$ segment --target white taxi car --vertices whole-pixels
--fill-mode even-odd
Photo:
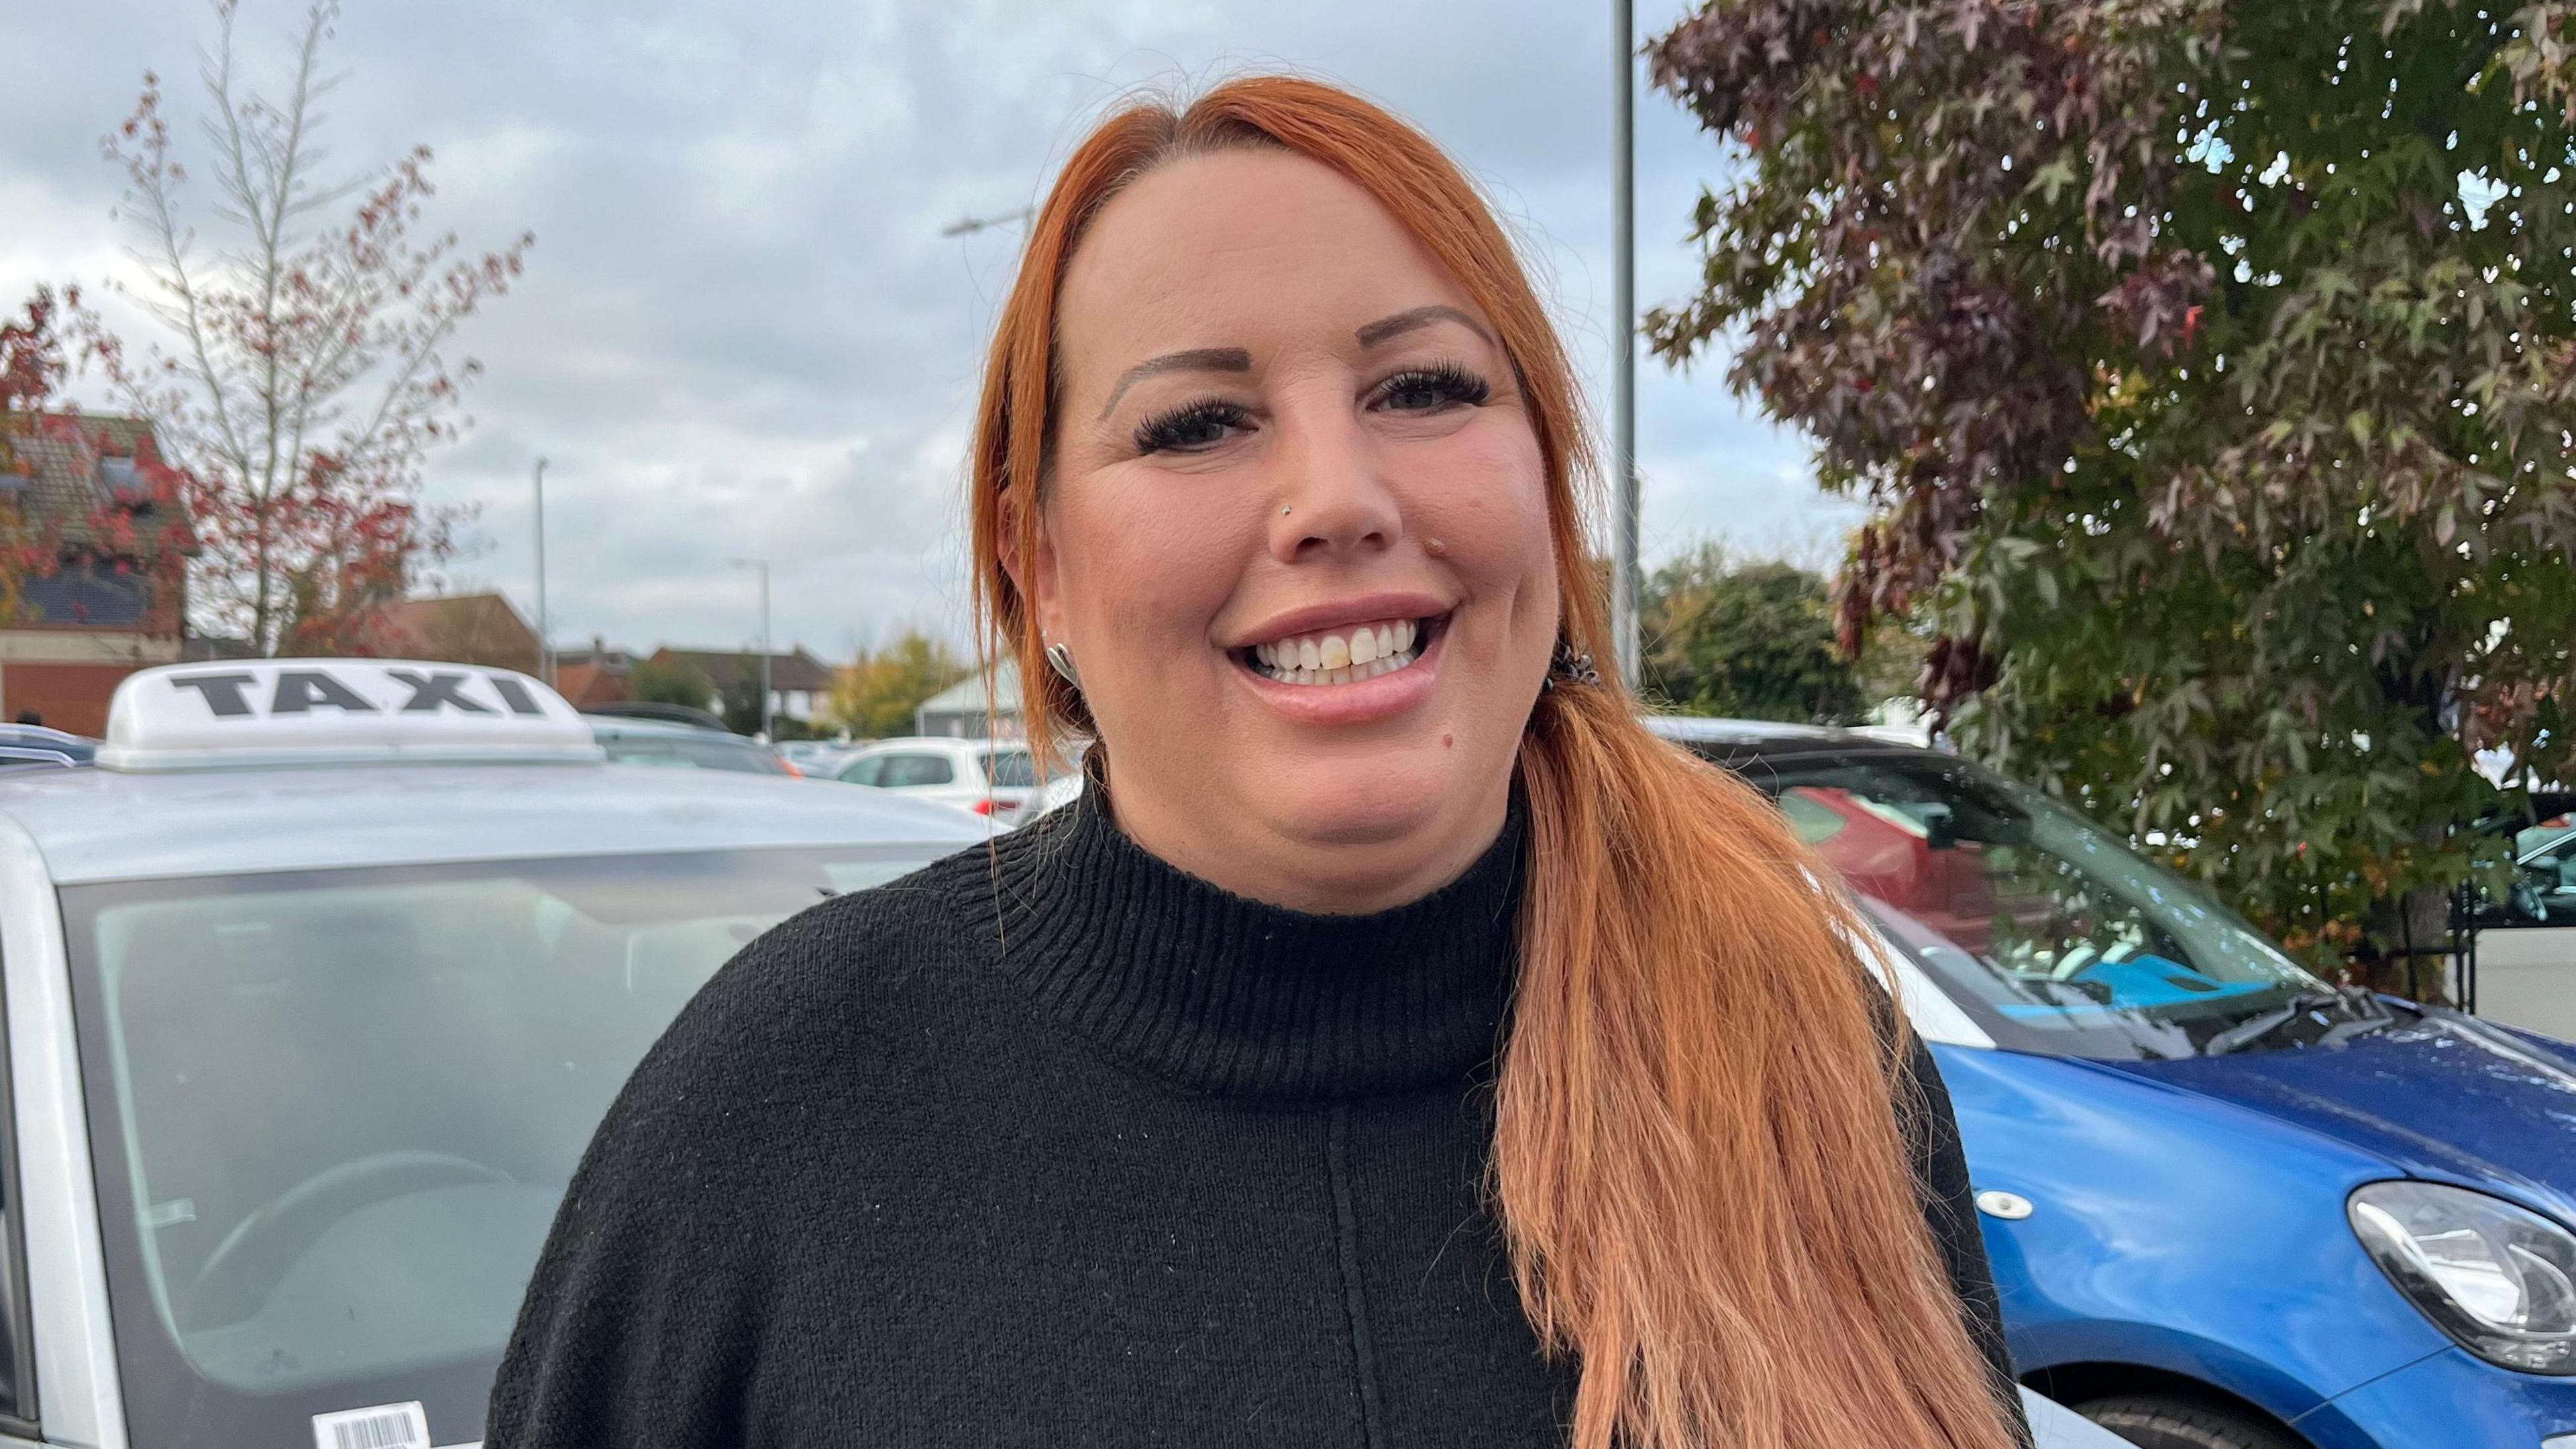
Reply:
[[[0,994],[6,1022],[0,1154],[0,1444],[424,1449],[479,1440],[489,1384],[559,1194],[613,1093],[690,994],[736,949],[779,919],[830,895],[879,883],[987,836],[984,824],[945,806],[748,775],[610,768],[584,719],[533,679],[503,670],[385,661],[284,660],[150,668],[121,684],[96,766],[0,774]]]

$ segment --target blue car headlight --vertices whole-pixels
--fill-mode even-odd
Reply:
[[[2502,1199],[2458,1187],[2419,1181],[2385,1181],[2362,1186],[2348,1199],[2348,1218],[2362,1245],[2395,1286],[2430,1319],[2469,1351],[2501,1367],[2538,1374],[2576,1375],[2576,1235],[2549,1219]]]

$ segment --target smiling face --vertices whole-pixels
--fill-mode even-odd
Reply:
[[[1052,469],[1042,498],[1038,553],[1020,573],[1047,640],[1068,645],[1113,767],[1119,824],[1167,862],[1243,894],[1312,911],[1368,911],[1416,898],[1464,871],[1501,825],[1515,753],[1557,635],[1559,604],[1543,454],[1494,329],[1463,290],[1365,190],[1324,165],[1283,151],[1247,148],[1181,159],[1143,177],[1102,208],[1072,259],[1059,301]]]

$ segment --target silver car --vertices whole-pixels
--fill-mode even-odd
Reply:
[[[420,1449],[478,1440],[489,1386],[533,1261],[579,1154],[625,1076],[702,982],[739,947],[793,911],[908,872],[987,833],[958,812],[870,791],[817,789],[789,778],[612,768],[584,720],[534,680],[502,670],[381,661],[291,660],[146,669],[120,686],[98,765],[0,774],[0,987],[5,989],[8,1148],[0,1184],[0,1442],[171,1449],[181,1445]]]

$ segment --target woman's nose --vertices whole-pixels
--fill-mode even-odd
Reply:
[[[1273,551],[1283,561],[1384,550],[1401,534],[1401,516],[1396,497],[1383,471],[1385,461],[1361,421],[1344,406],[1279,421],[1280,444],[1272,456],[1280,474],[1273,490],[1279,509],[1270,520]]]

